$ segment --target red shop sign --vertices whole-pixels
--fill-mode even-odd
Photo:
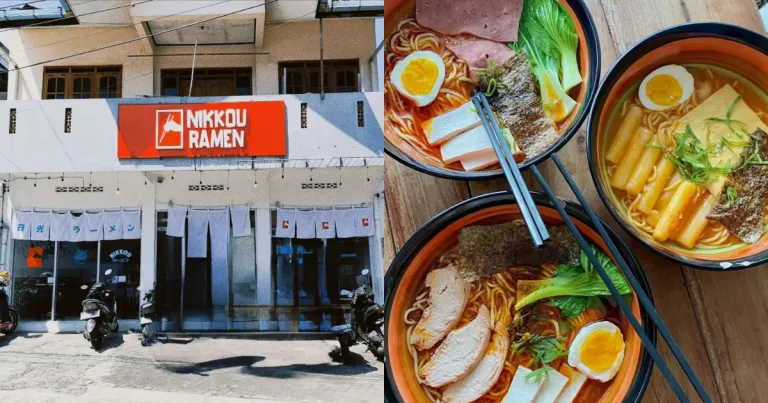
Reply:
[[[285,156],[287,151],[286,140],[285,105],[283,101],[261,101],[200,104],[162,104],[140,105],[120,104],[118,110],[118,159],[174,157],[280,156]]]

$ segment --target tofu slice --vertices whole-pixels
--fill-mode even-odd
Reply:
[[[502,401],[502,403],[533,403],[537,395],[543,384],[543,379],[536,382],[532,380],[527,380],[526,376],[532,372],[530,369],[520,366],[519,366],[516,371],[507,394]]]
[[[455,136],[466,131],[481,125],[480,119],[471,100],[458,108],[439,116],[426,121],[421,124],[422,128],[429,143],[433,145],[439,145],[449,140]]]
[[[491,151],[486,152],[460,160],[463,167],[466,171],[475,171],[480,170],[494,164],[498,162],[498,159],[494,150],[489,150]]]
[[[568,382],[565,387],[555,401],[555,403],[572,403],[585,383],[587,379],[585,375],[574,369],[566,364],[563,364],[559,371],[564,375],[569,378]]]
[[[493,147],[490,141],[488,134],[483,126],[479,126],[470,130],[460,134],[450,140],[441,146],[441,154],[443,161],[447,164],[486,153],[489,151],[493,152]]]
[[[569,378],[554,369],[547,372],[547,376],[543,381],[541,388],[535,398],[534,403],[554,403],[569,381]]]

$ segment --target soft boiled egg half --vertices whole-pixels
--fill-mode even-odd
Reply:
[[[435,100],[441,88],[445,78],[445,65],[441,57],[436,53],[429,51],[416,51],[407,56],[396,64],[390,76],[391,81],[400,94],[414,102],[417,106],[422,107],[427,105]]]
[[[644,107],[651,110],[658,111],[666,110],[680,105],[688,100],[693,93],[694,85],[694,78],[684,67],[677,65],[668,65],[659,68],[650,73],[641,83],[638,94],[641,102]]]
[[[568,357],[568,364],[575,368],[589,378],[604,382],[610,381],[618,372],[624,357],[625,345],[623,335],[620,329],[611,322],[599,321],[583,327],[576,335],[570,347]]]

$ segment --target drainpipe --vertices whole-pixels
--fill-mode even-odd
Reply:
[[[368,66],[371,71],[374,71],[373,64],[379,53],[383,48],[384,40],[382,40],[368,60]],[[377,74],[371,74],[371,88],[375,88],[376,86],[375,84],[378,80],[379,75],[383,73],[378,71],[378,65],[376,69]]]
[[[325,100],[324,83],[324,45],[323,24],[323,20],[321,17],[319,20],[320,51],[320,78],[321,100]]]

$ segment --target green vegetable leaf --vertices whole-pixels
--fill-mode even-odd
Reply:
[[[525,353],[529,353],[533,358],[535,363],[547,364],[555,360],[560,357],[567,355],[568,351],[564,347],[562,343],[564,339],[559,339],[553,336],[544,336],[537,334],[525,333],[520,339],[513,343],[510,347],[514,355]]]
[[[586,272],[571,277],[557,276],[548,279],[538,280],[519,280],[517,287],[518,300],[515,306],[516,311],[543,299],[561,296],[608,296],[612,295],[598,274],[589,263],[586,254],[582,251],[581,258],[582,265]],[[601,251],[592,245],[590,245],[598,260],[621,295],[631,294],[631,289],[617,266]]]
[[[555,297],[548,301],[547,304],[556,307],[560,310],[564,317],[569,319],[577,316],[584,312],[588,308],[602,305],[598,297],[577,296],[558,296],[560,297]]]
[[[562,86],[565,91],[581,83],[582,79],[578,69],[577,55],[578,37],[573,22],[567,12],[560,3],[554,0],[541,0],[539,1],[529,1],[533,4],[535,19],[543,28],[549,36],[553,47],[558,51],[561,64],[560,69]]]
[[[545,364],[541,368],[537,369],[526,375],[525,380],[531,382],[538,383],[547,377],[550,370],[553,370],[553,368]]]
[[[728,205],[731,206],[735,204],[737,196],[737,192],[735,188],[729,186],[727,189],[726,194],[728,202]]]
[[[578,266],[580,265],[559,264],[556,268],[554,275],[560,277],[572,277],[585,272],[582,266]]]

